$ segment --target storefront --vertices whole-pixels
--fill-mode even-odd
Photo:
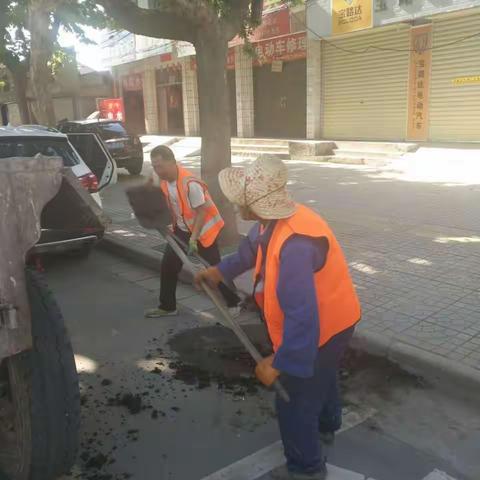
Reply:
[[[431,141],[480,141],[480,37],[472,35],[478,33],[480,24],[480,11],[475,13],[467,12],[462,16],[457,16],[433,18],[433,45],[445,45],[441,48],[433,49],[432,54],[432,69],[430,91],[430,114],[429,137]]]
[[[290,138],[306,138],[306,37],[304,32],[287,35],[258,42],[254,46],[256,54],[253,65],[253,77],[255,132],[255,137]]]
[[[122,77],[122,95],[124,100],[125,116],[125,123],[128,131],[134,134],[145,134],[145,115],[143,89],[143,79],[141,74],[136,73],[128,75]]]
[[[409,35],[410,27],[406,25],[398,25],[353,34],[332,40],[334,45],[328,42],[322,42],[322,99],[317,108],[322,108],[323,137],[331,139],[383,140],[401,141],[406,139],[407,119],[407,100],[409,69]]]
[[[156,80],[159,129],[159,133],[174,135],[185,135],[183,106],[182,85],[182,72],[180,64],[173,63],[160,69],[156,70]]]

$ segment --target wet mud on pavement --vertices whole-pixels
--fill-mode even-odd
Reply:
[[[265,426],[275,429],[275,415],[270,395],[257,381],[253,375],[254,363],[231,331],[222,326],[200,326],[177,332],[169,329],[164,336],[154,337],[148,340],[142,362],[144,372],[132,379],[125,375],[121,378],[81,375],[83,423],[88,424],[88,416],[98,416],[94,431],[84,431],[81,446],[79,469],[74,478],[93,480],[117,480],[130,478],[133,472],[125,465],[131,462],[135,465],[140,457],[133,452],[157,431],[159,447],[154,455],[168,466],[168,453],[162,453],[161,443],[165,441],[165,429],[174,428],[179,421],[189,419],[193,429],[199,419],[195,418],[196,402],[202,392],[216,397],[221,403],[230,405],[222,412],[213,412],[214,421],[204,433],[207,439],[212,429],[230,430],[230,435],[241,435],[255,432]],[[392,387],[425,388],[421,380],[404,372],[396,366],[381,359],[353,352],[348,353],[341,371],[341,380],[345,406],[350,409],[357,404],[359,387],[363,390],[366,383],[387,401]],[[265,356],[272,351],[263,325],[246,326],[246,331]],[[188,450],[193,447],[187,435],[177,446]],[[165,478],[181,478],[173,472],[165,472]],[[149,423],[150,432],[145,432],[145,423]]]
[[[49,282],[63,311],[73,344],[80,376],[82,419],[79,458],[68,479],[109,480],[135,479],[142,480],[197,480],[263,448],[279,439],[273,404],[273,394],[262,387],[253,376],[253,362],[230,331],[211,320],[208,324],[187,310],[181,310],[179,316],[167,319],[143,319],[143,309],[156,304],[156,295],[117,275],[118,270],[132,267],[119,264],[117,258],[95,253],[86,261],[66,261],[47,270]],[[374,432],[397,431],[399,422],[404,424],[419,403],[415,392],[428,392],[430,386],[380,358],[349,353],[342,368],[341,377],[345,405],[350,411],[367,406],[379,412],[368,424]],[[265,356],[271,351],[263,325],[246,326],[247,332]],[[442,410],[435,417],[434,406],[441,403],[436,399],[422,401],[425,408],[438,425],[447,424]],[[423,434],[432,427],[415,422]],[[418,429],[411,428],[410,438],[416,440]],[[464,424],[459,422],[452,425],[460,431],[464,430]]]

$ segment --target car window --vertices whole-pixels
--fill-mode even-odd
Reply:
[[[113,139],[114,138],[119,138],[128,136],[127,132],[122,124],[118,122],[112,122],[110,123],[99,123],[98,128],[100,132],[101,137],[105,140]]]
[[[62,158],[65,166],[72,167],[81,163],[81,159],[68,142],[67,140],[59,139],[25,138],[17,138],[8,138],[0,139],[0,159],[12,157],[32,157],[37,154],[41,154],[47,156],[57,156]]]
[[[86,124],[88,125],[84,125],[80,128],[74,131],[76,132],[73,133],[98,133],[97,126],[94,124],[90,125]]]

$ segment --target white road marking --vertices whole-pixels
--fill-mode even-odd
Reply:
[[[226,467],[203,478],[202,480],[255,480],[285,463],[282,442],[278,441]],[[350,410],[346,408],[343,414],[343,425],[340,432],[350,429],[362,423],[376,413],[376,410],[369,408],[354,410]],[[365,476],[329,465],[329,473],[328,480],[364,480]]]
[[[450,476],[446,473],[437,469],[433,471],[422,480],[457,480]]]

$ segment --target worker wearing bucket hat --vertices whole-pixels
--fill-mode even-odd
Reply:
[[[198,285],[202,280],[212,285],[231,280],[250,269],[254,269],[254,297],[267,326],[274,353],[257,366],[256,375],[263,384],[270,386],[279,376],[290,397],[290,403],[277,396],[276,407],[287,466],[272,474],[272,478],[311,479],[326,479],[326,460],[321,444],[333,441],[333,433],[341,427],[341,410],[337,380],[339,364],[361,314],[360,305],[341,249],[329,225],[316,213],[304,206],[294,202],[287,190],[288,171],[283,161],[268,155],[261,157],[245,168],[231,168],[222,171],[219,176],[221,189],[228,199],[239,207],[243,219],[258,221],[239,246],[238,252],[226,258],[216,266],[200,272],[195,279]]]

